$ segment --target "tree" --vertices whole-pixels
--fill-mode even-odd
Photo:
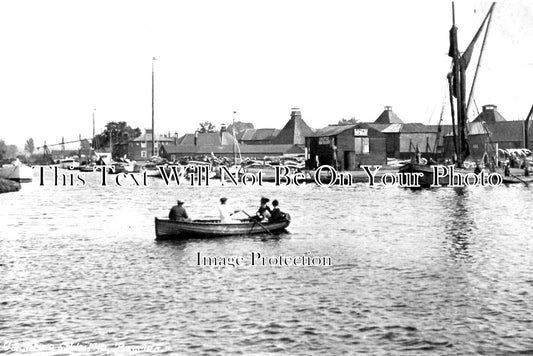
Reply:
[[[110,146],[110,136],[114,145],[132,139],[139,137],[141,135],[141,131],[138,127],[134,129],[125,122],[121,121],[119,122],[110,122],[106,125],[106,129],[102,133],[95,136],[93,140],[93,145],[92,145],[94,149],[100,149],[105,148]]]
[[[199,124],[199,127],[198,132],[201,133],[215,132],[215,125],[208,121],[207,121]]]
[[[356,124],[358,120],[353,117],[352,118],[348,120],[343,118],[342,119],[338,121],[338,125],[349,125]]]
[[[2,140],[0,140],[0,160],[2,160],[6,158],[7,147],[4,141]]]
[[[6,158],[10,159],[14,159],[17,157],[18,153],[18,147],[15,145],[7,145],[6,154]]]
[[[32,154],[35,150],[35,148],[33,138],[29,138],[26,142],[25,147],[25,151],[29,153],[29,155],[33,155]]]
[[[18,151],[18,149],[16,145],[6,145],[6,143],[2,140],[0,140],[0,161],[3,160],[7,160],[16,158]]]

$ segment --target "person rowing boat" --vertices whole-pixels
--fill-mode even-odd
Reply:
[[[257,221],[261,221],[264,219],[269,219],[271,215],[271,209],[268,205],[269,199],[265,197],[262,197],[260,201],[260,206],[254,217]]]
[[[169,215],[169,220],[178,221],[190,221],[190,220],[187,213],[185,208],[183,207],[184,203],[184,201],[178,199],[177,201],[177,205],[173,206],[170,210]]]
[[[220,205],[218,206],[218,210],[221,222],[222,223],[239,223],[240,221],[232,218],[232,216],[240,211],[241,210],[235,209],[234,209],[226,203],[228,199],[224,197],[220,198]]]

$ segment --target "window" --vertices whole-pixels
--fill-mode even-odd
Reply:
[[[141,142],[141,149],[146,149],[146,142]]]
[[[355,137],[354,140],[354,148],[355,154],[369,154],[369,138],[367,137]]]
[[[146,151],[141,151],[141,157],[145,158],[146,156]]]

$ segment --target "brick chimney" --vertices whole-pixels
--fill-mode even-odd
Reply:
[[[291,119],[301,119],[301,112],[300,108],[291,108]]]
[[[497,110],[497,106],[493,104],[488,104],[483,106],[482,107],[483,111],[495,111]]]

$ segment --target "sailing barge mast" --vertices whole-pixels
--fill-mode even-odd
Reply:
[[[450,46],[448,55],[452,58],[453,67],[452,72],[448,74],[453,133],[456,158],[456,166],[462,167],[465,159],[469,154],[469,148],[467,140],[468,133],[467,128],[468,119],[467,112],[472,99],[472,92],[474,88],[478,70],[480,65],[482,54],[486,41],[492,13],[495,3],[492,4],[487,14],[473,39],[463,54],[458,51],[457,28],[455,25],[455,17],[454,4],[452,1],[452,27],[450,30]],[[466,99],[466,77],[465,72],[470,61],[475,43],[487,21],[488,22],[478,62],[467,106]],[[457,131],[456,133],[455,122],[457,122]],[[454,98],[456,110],[454,110]]]

